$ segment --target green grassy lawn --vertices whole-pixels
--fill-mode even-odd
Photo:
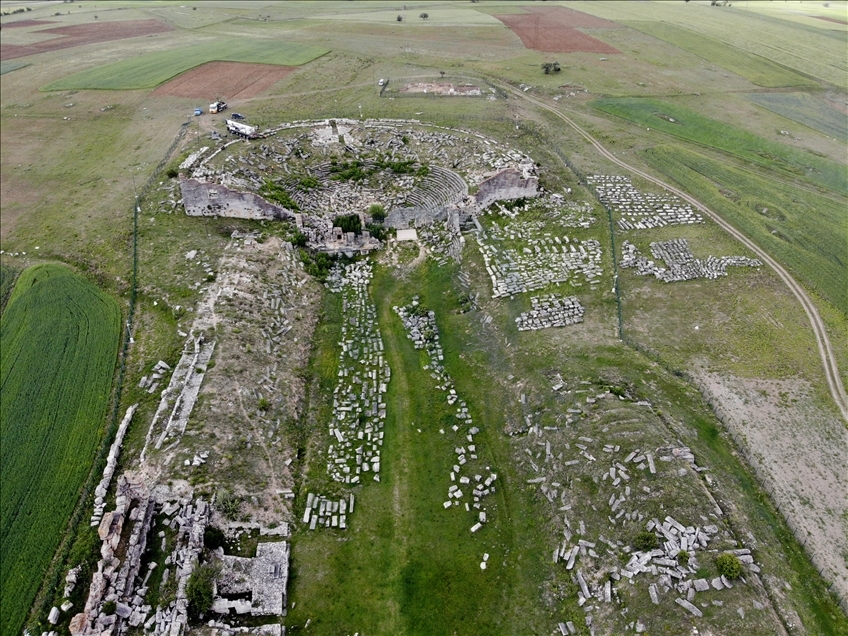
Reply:
[[[705,117],[687,108],[665,101],[637,98],[601,99],[592,102],[592,106],[601,111],[653,129],[659,130],[680,138],[725,151],[747,161],[752,161],[767,168],[790,174],[829,188],[843,194],[848,192],[848,174],[843,166],[836,162],[777,143],[711,118]]]
[[[844,313],[848,315],[848,292],[844,283],[848,274],[844,257],[847,248],[846,219],[843,206],[836,200],[809,192],[800,193],[789,184],[757,175],[751,172],[676,146],[656,146],[644,152],[644,156],[653,167],[696,196],[705,204],[722,215],[796,274],[806,287],[814,290]]]
[[[848,136],[848,122],[845,115],[810,94],[802,93],[755,93],[748,96],[749,100],[762,107],[807,127],[844,142]]]
[[[816,86],[815,82],[783,67],[770,60],[732,46],[686,28],[658,21],[628,21],[622,23],[689,52],[723,68],[744,77],[756,85],[767,87],[800,86]]]
[[[451,273],[428,264],[409,281],[398,281],[390,271],[378,270],[373,288],[392,378],[387,396],[388,414],[380,483],[369,482],[358,491],[356,509],[345,534],[323,531],[297,533],[293,543],[294,571],[290,599],[296,605],[287,618],[287,626],[302,625],[311,617],[310,629],[317,633],[446,634],[461,633],[514,634],[546,633],[544,614],[533,594],[544,576],[542,546],[532,543],[538,536],[537,520],[515,496],[503,455],[504,447],[500,436],[504,415],[497,398],[485,401],[465,392],[460,379],[467,376],[467,357],[451,345],[457,336],[445,337],[446,363],[482,432],[477,437],[486,461],[498,475],[496,494],[487,498],[489,521],[476,535],[469,531],[474,519],[462,506],[443,510],[456,441],[438,431],[456,422],[452,409],[422,366],[422,355],[407,339],[399,318],[392,312],[392,305],[406,304],[415,292],[435,311],[447,334],[465,319],[448,313],[456,302],[446,284]],[[334,376],[333,323],[324,323],[316,363],[326,388]],[[300,497],[326,482],[323,463],[316,460]],[[479,568],[484,552],[490,554],[487,571]],[[337,312],[333,298],[328,309]]]
[[[326,53],[326,49],[289,42],[264,39],[224,39],[189,47],[152,53],[93,68],[50,83],[42,88],[46,91],[93,89],[112,90],[130,90],[154,87],[192,68],[210,61],[225,61],[295,66],[304,64]]]
[[[0,467],[3,486],[0,496],[0,594],[4,615],[2,635],[9,636],[18,632],[79,496],[79,490],[89,471],[93,455],[102,434],[120,335],[120,310],[116,302],[84,279],[59,265],[39,265],[22,272],[0,324],[0,369],[2,373],[0,431]]]

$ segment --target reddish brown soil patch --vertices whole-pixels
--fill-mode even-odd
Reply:
[[[61,37],[29,45],[8,45],[0,46],[0,60],[7,60],[40,53],[95,43],[138,37],[170,31],[174,29],[159,21],[153,19],[149,20],[106,22],[63,26],[38,31],[38,33],[53,34]]]
[[[50,24],[56,23],[55,21],[43,20],[27,19],[19,21],[7,23],[2,25],[2,29],[13,28],[17,28],[35,26]]]
[[[266,90],[292,72],[296,67],[260,64],[225,62],[210,62],[190,70],[162,85],[154,91],[152,95],[183,97],[212,100],[219,96],[234,100],[250,98]]]
[[[846,21],[829,17],[819,16],[810,16],[818,19],[843,25],[848,25],[848,21]]]
[[[506,25],[514,33],[518,36],[527,48],[548,53],[621,53],[618,49],[564,24],[560,20],[573,14],[584,15],[577,11],[563,10],[565,14],[558,12],[554,9],[539,9],[531,13],[517,13],[506,15],[496,15],[495,17]]]
[[[549,24],[558,24],[565,27],[576,28],[596,29],[619,28],[623,26],[611,21],[565,7],[525,7],[524,9],[529,13],[543,16]]]

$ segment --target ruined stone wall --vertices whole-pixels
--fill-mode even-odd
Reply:
[[[181,179],[180,184],[183,202],[187,216],[216,216],[257,220],[288,219],[294,219],[293,214],[286,209],[270,203],[256,194],[232,190],[220,184],[203,182],[193,179]]]
[[[425,225],[429,225],[437,221],[444,221],[447,217],[447,209],[444,207],[435,208],[419,207],[411,207],[405,208],[399,207],[392,209],[385,221],[385,226],[390,228],[401,229],[406,229]]]
[[[538,178],[534,177],[524,178],[519,170],[512,168],[507,168],[480,183],[478,191],[474,198],[476,205],[482,210],[497,200],[510,200],[524,198],[532,198],[538,196]]]

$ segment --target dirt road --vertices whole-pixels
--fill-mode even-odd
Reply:
[[[508,85],[497,83],[504,89],[554,114],[570,126],[594,146],[599,153],[610,161],[635,174],[675,194],[708,216],[723,229],[753,252],[776,272],[801,304],[808,317],[813,330],[830,392],[844,420],[848,421],[848,399],[825,327],[814,304],[804,290],[778,262],[720,216],[684,192],[665,182],[626,163],[610,152],[588,133],[560,111],[544,102]]]

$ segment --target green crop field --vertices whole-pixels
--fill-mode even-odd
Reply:
[[[16,61],[3,61],[0,65],[0,75],[1,75],[29,66],[29,63]]]
[[[296,66],[304,64],[326,53],[328,49],[294,43],[281,42],[265,39],[225,39],[184,48],[147,54],[83,71],[49,84],[42,89],[46,91],[94,89],[115,90],[127,90],[152,88],[194,67],[212,61],[222,61]]]
[[[811,95],[804,93],[756,93],[748,96],[751,101],[764,108],[805,126],[833,137],[844,142],[848,136],[848,122],[845,115]]]
[[[663,22],[629,21],[624,24],[678,47],[745,78],[758,86],[769,87],[798,86],[814,86],[814,82],[767,59],[688,29]]]
[[[720,214],[793,271],[808,288],[815,290],[844,313],[848,315],[848,290],[845,285],[848,274],[848,265],[844,258],[848,250],[848,221],[844,213],[844,204],[810,192],[800,193],[789,184],[759,176],[676,146],[656,146],[645,151],[645,158],[657,169],[690,192],[697,192],[700,200]]]
[[[785,67],[830,83],[836,86],[843,86],[848,68],[845,52],[847,32],[830,29],[828,22],[820,21],[822,26],[800,23],[784,17],[745,10],[743,3],[732,2],[733,7],[714,7],[694,2],[604,2],[576,2],[571,5],[574,9],[616,21],[652,21],[665,22],[687,28],[729,45],[773,61]],[[754,2],[753,6],[779,3],[766,3]]]
[[[764,138],[714,119],[703,116],[687,108],[661,100],[636,98],[606,98],[593,101],[592,105],[597,109],[655,130],[659,130],[683,139],[715,148],[732,154],[746,161],[752,161],[765,167],[786,172],[843,193],[848,192],[848,176],[843,166],[835,162]]]
[[[18,271],[14,268],[3,263],[0,267],[0,313],[5,309],[6,303],[11,293]]]
[[[25,270],[20,276],[0,322],[0,479],[3,485],[0,495],[0,603],[3,609],[2,636],[17,635],[78,498],[103,430],[120,335],[121,314],[117,303],[81,277],[60,265],[38,265]]]

